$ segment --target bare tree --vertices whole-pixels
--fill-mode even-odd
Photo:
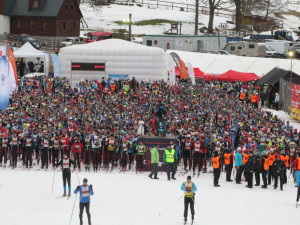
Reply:
[[[196,6],[195,13],[195,28],[194,35],[198,35],[198,27],[199,13],[199,0],[196,0],[196,3],[195,8]]]
[[[234,1],[236,8],[236,25],[235,29],[238,31],[241,30],[242,20],[242,10],[241,12],[242,8],[242,2],[245,0],[234,0]]]
[[[215,10],[220,8],[223,4],[229,2],[225,0],[204,0],[203,2],[204,4],[208,4],[209,6],[209,18],[208,29],[208,33],[213,33],[214,27],[214,22]]]

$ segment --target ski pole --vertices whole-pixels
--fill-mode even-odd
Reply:
[[[175,203],[183,197],[183,195],[181,195],[177,200],[176,198],[176,202],[175,200],[172,204],[168,205],[169,206],[160,212],[159,211],[159,215],[161,215],[168,210],[169,210],[175,206],[175,204],[173,203]],[[173,207],[170,207],[171,206]]]
[[[78,181],[79,186],[80,184],[80,182],[77,170],[75,170]]]
[[[54,180],[55,176],[55,173],[56,169],[54,169],[53,181],[52,186],[52,193],[53,195],[54,184],[55,178]]]
[[[75,206],[75,204],[77,199],[77,195],[76,193],[75,201],[74,202],[72,211],[69,223],[69,225],[71,224],[73,214]]]

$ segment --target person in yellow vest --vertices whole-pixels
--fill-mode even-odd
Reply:
[[[226,180],[227,182],[231,182],[234,180],[231,180],[231,175],[233,167],[233,156],[231,152],[231,150],[227,150],[225,154],[224,155],[225,170],[226,172]]]
[[[267,152],[265,151],[261,153],[263,154],[263,155],[261,159],[261,169],[262,173],[263,185],[261,187],[265,189],[267,189],[267,174],[269,170],[269,157]]]
[[[185,194],[184,201],[184,219],[185,223],[187,222],[188,210],[188,206],[190,205],[192,220],[192,224],[194,220],[195,209],[194,211],[195,192],[196,190],[197,192],[197,188],[194,182],[191,181],[191,176],[188,176],[187,179],[187,181],[183,182],[181,186],[181,190],[184,191],[184,196]]]
[[[175,157],[177,160],[177,155],[175,154],[175,150],[170,148],[172,147],[170,145],[169,143],[168,145],[164,152],[163,158],[163,162],[166,163],[167,167],[167,172],[168,180],[170,180],[170,176],[170,175],[172,171],[172,176],[171,178],[174,180],[176,180],[175,175]]]
[[[289,171],[290,167],[289,163],[290,159],[289,156],[284,153],[283,154],[282,153],[280,157],[281,159],[281,160],[285,162],[286,168],[284,172],[284,184],[288,183],[287,182],[287,168]]]
[[[217,150],[216,152],[215,150],[214,155],[212,158],[212,161],[214,177],[214,186],[216,187],[220,187],[219,182],[220,175],[221,171],[221,161],[220,163],[221,158],[218,154]]]

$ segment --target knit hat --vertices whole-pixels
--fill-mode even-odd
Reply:
[[[191,180],[191,176],[187,176],[187,180]]]
[[[85,178],[84,177],[83,182],[88,182],[87,178]]]

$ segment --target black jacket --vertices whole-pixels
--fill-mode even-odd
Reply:
[[[273,166],[274,172],[276,173],[280,173],[280,175],[283,175],[286,168],[285,162],[281,160],[275,160]]]
[[[261,160],[260,156],[256,155],[255,158],[255,167],[254,171],[258,173],[261,171]]]
[[[254,172],[255,166],[255,156],[251,156],[245,165],[245,172]]]

